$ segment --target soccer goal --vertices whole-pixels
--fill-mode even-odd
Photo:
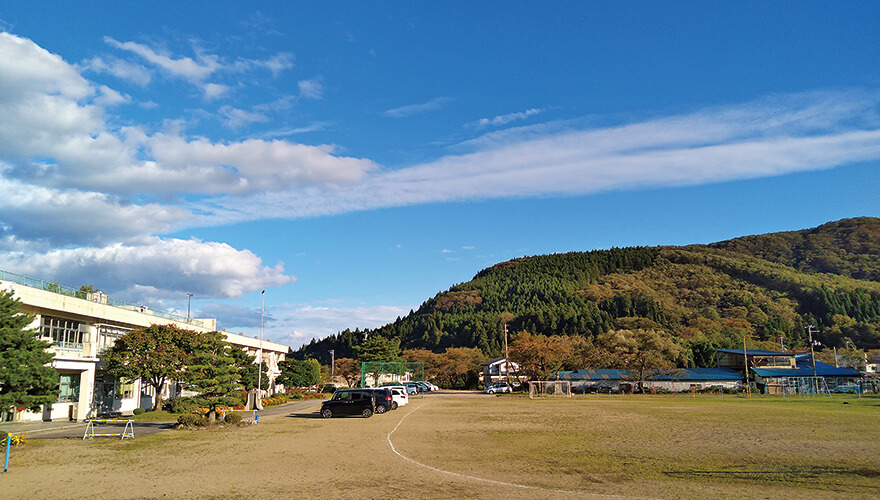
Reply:
[[[572,397],[571,385],[571,381],[529,381],[529,395],[530,399],[542,397]]]

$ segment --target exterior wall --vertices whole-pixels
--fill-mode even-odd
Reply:
[[[256,361],[259,364],[259,354],[262,349],[262,356],[267,365],[267,373],[270,382],[268,391],[262,391],[270,394],[284,391],[283,385],[275,385],[275,380],[281,372],[280,367],[280,363],[285,360],[287,354],[290,348],[286,345],[232,333],[223,331],[226,342],[244,349],[249,355],[258,357]]]
[[[118,333],[155,324],[170,325],[205,333],[216,329],[216,319],[186,319],[152,311],[144,307],[110,305],[106,295],[98,293],[81,298],[23,285],[10,281],[0,280],[0,289],[12,291],[15,297],[21,301],[22,312],[36,315],[31,328],[41,331],[44,318],[56,318],[62,320],[79,322],[77,331],[82,337],[82,343],[54,344],[48,350],[53,353],[52,367],[62,374],[69,375],[79,374],[79,391],[77,400],[54,403],[40,412],[16,412],[11,418],[23,421],[46,420],[69,420],[80,421],[108,411],[129,413],[136,408],[150,408],[154,395],[151,387],[139,380],[130,382],[130,393],[117,395],[113,391],[106,396],[95,389],[106,391],[109,385],[100,356],[101,351],[112,344],[113,338],[101,334],[101,328],[113,330]],[[280,372],[278,363],[284,359],[289,347],[285,345],[263,341],[263,356],[269,367],[270,385]],[[259,340],[226,332],[227,342],[245,349],[254,354],[259,350]],[[168,398],[178,395],[179,389],[174,382],[163,387],[163,397]],[[44,341],[53,339],[42,336]],[[114,391],[119,385],[113,384]]]
[[[722,387],[726,389],[737,389],[742,382],[738,380],[695,380],[691,381],[647,380],[642,382],[645,391],[650,392],[651,390],[675,392],[687,392],[695,388],[700,390],[712,387]],[[576,393],[593,392],[617,392],[624,389],[628,391],[631,386],[639,382],[628,380],[615,380],[602,379],[598,380],[571,380],[572,391]]]
[[[491,383],[506,380],[508,376],[508,364],[504,357],[484,364],[483,367],[482,377],[484,385],[487,385]],[[510,368],[515,372],[518,368],[517,364],[510,362]]]

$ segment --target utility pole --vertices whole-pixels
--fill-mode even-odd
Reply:
[[[810,345],[810,349],[812,365],[813,377],[815,389],[815,392],[818,396],[818,384],[816,368],[814,348],[812,334],[812,332],[815,327],[812,325],[807,325],[808,338]]]
[[[192,293],[187,293],[188,297],[187,319],[188,324],[190,320],[191,300],[191,299],[193,295]]]
[[[509,385],[510,383],[510,368],[508,352],[508,327],[506,322],[504,325],[504,340],[505,358],[505,362],[506,378]]]
[[[330,350],[331,358],[331,376],[332,378],[335,374],[335,350]]]

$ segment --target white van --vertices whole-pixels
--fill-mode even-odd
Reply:
[[[385,388],[391,390],[392,396],[392,408],[395,409],[398,407],[408,404],[409,396],[408,398],[407,388],[404,386],[386,386],[382,388]]]

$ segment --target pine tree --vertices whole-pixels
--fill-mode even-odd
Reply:
[[[230,350],[235,348],[223,342],[223,335],[216,331],[198,335],[198,341],[186,371],[186,377],[192,389],[200,393],[200,397],[206,400],[209,408],[208,418],[211,423],[215,422],[218,406],[234,403],[231,399],[232,394],[241,387],[239,380],[240,374]]]
[[[41,405],[51,404],[57,400],[58,394],[59,374],[49,364],[54,356],[46,350],[51,344],[38,340],[36,331],[26,329],[35,316],[21,313],[19,300],[13,298],[12,293],[7,291],[0,291],[0,411],[11,411],[19,408],[38,411]]]

